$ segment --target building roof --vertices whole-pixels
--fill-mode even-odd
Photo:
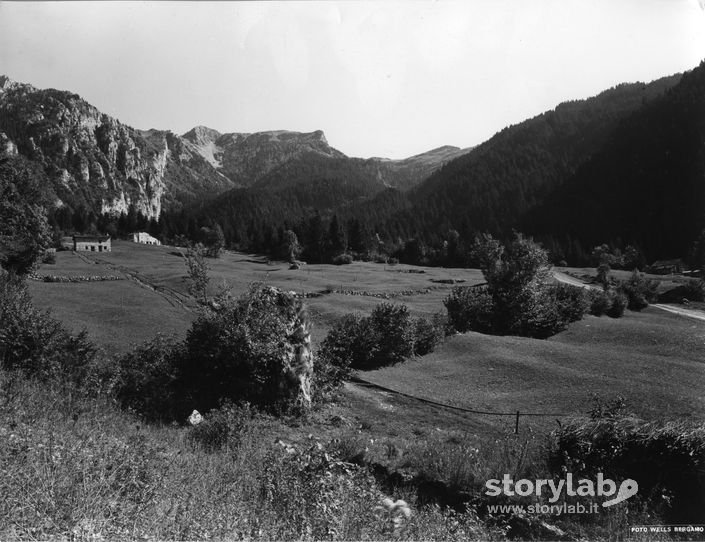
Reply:
[[[110,240],[110,235],[105,236],[101,235],[73,235],[73,240],[77,242],[105,242]]]
[[[683,265],[683,261],[680,259],[672,259],[670,260],[659,260],[653,263],[652,267],[670,266],[679,265]]]

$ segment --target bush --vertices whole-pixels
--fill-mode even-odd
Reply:
[[[463,332],[470,330],[485,333],[512,333],[539,338],[546,338],[564,329],[570,323],[581,319],[589,306],[588,295],[583,289],[569,285],[557,284],[534,289],[527,289],[522,292],[522,297],[516,299],[516,306],[522,309],[516,309],[514,322],[510,320],[510,315],[498,315],[495,303],[486,287],[455,287],[444,303],[448,311],[449,324],[458,331]]]
[[[616,291],[611,291],[610,296],[610,306],[606,313],[608,317],[615,318],[620,318],[623,314],[628,305],[629,301],[626,295],[622,291],[618,290]]]
[[[555,474],[563,476],[564,468],[573,473],[573,477],[594,477],[600,471],[607,478],[622,480],[629,477],[639,484],[639,497],[645,500],[652,511],[663,517],[668,523],[691,522],[702,517],[702,511],[705,507],[705,480],[701,475],[705,460],[705,426],[679,422],[663,424],[655,422],[649,423],[633,418],[616,415],[599,417],[586,422],[574,422],[566,424],[553,433],[553,442],[549,455],[549,465]]]
[[[332,263],[336,265],[345,265],[350,264],[353,262],[353,258],[351,254],[344,253],[338,255],[333,258]]]
[[[436,345],[442,341],[445,335],[447,320],[442,314],[435,314],[431,320],[421,317],[416,319],[415,323],[414,340],[414,354],[421,356],[425,355],[433,351]]]
[[[526,288],[517,299],[515,304],[517,315],[513,318],[502,318],[496,329],[506,329],[506,333],[542,339],[547,338],[565,329],[570,321],[560,312],[561,307],[556,298],[554,285],[544,285],[538,284],[533,288]],[[507,321],[511,324],[507,327],[502,327],[507,325]]]
[[[613,318],[618,318],[622,316],[629,303],[628,297],[620,290],[609,289],[607,290],[590,290],[588,298],[590,304],[589,313],[595,316],[601,316],[604,314]]]
[[[480,265],[488,286],[482,288],[455,288],[445,302],[451,324],[460,332],[470,330],[501,335],[508,334],[540,338],[547,338],[564,329],[571,322],[581,318],[586,308],[585,294],[553,283],[547,252],[532,240],[524,238],[521,234],[516,234],[513,240],[505,246],[488,235],[477,237],[472,252],[472,259]]]
[[[396,305],[389,303],[382,303],[374,308],[371,314],[367,331],[372,335],[375,348],[371,351],[370,364],[374,367],[397,364],[414,354],[414,325],[410,314],[406,305]]]
[[[327,360],[321,363],[321,374],[316,376],[310,350],[309,322],[302,302],[292,294],[270,287],[254,285],[238,301],[220,298],[194,322],[184,342],[174,343],[159,337],[124,357],[121,361],[115,388],[121,403],[149,419],[182,421],[194,408],[204,413],[216,408],[225,400],[240,402],[246,401],[265,410],[277,413],[297,413],[309,406],[317,385],[329,391],[339,385],[346,368],[331,367]]]
[[[305,349],[308,336],[308,317],[301,301],[293,295],[271,287],[253,285],[238,301],[221,300],[218,310],[206,312],[195,321],[188,333],[185,343],[185,354],[179,359],[182,394],[187,414],[193,407],[203,412],[219,406],[221,400],[248,401],[254,405],[275,411],[290,411],[301,398],[290,363],[296,354]]]
[[[493,301],[486,287],[478,287],[458,286],[453,288],[450,295],[443,301],[447,310],[449,324],[456,330],[460,332],[473,331],[484,333],[491,333],[493,328],[492,321]]]
[[[553,295],[562,321],[569,323],[581,320],[590,307],[590,301],[587,289],[563,283],[560,283],[553,286]]]
[[[600,317],[609,310],[611,306],[611,298],[608,291],[602,290],[591,289],[588,294],[589,306],[589,314]]]
[[[323,341],[319,350],[319,358],[324,360],[333,367],[349,368],[353,367],[358,368],[369,364],[369,355],[374,346],[372,334],[368,332],[369,324],[369,319],[358,313],[353,313],[344,316],[336,322]]]
[[[374,308],[369,318],[359,314],[349,314],[340,319],[332,328],[322,343],[318,356],[337,372],[347,374],[348,368],[367,370],[398,363],[414,355],[423,355],[432,351],[436,344],[441,340],[445,330],[442,317],[436,317],[431,321],[424,318],[413,319],[405,305],[396,305],[389,303],[383,303]]]
[[[629,280],[621,284],[620,289],[627,297],[629,310],[636,311],[640,311],[648,306],[652,302],[656,301],[657,297],[657,292],[658,282],[646,279],[643,274],[639,274],[635,269]]]
[[[184,355],[183,344],[176,342],[173,338],[157,335],[154,339],[136,348],[119,359],[117,373],[114,378],[113,390],[117,399],[122,407],[140,414],[149,421],[166,421],[183,418],[184,413],[189,407],[180,403],[182,398],[177,392],[177,384],[181,377],[179,370],[179,361]]]
[[[97,352],[95,347],[88,339],[85,331],[75,335],[70,333],[46,312],[39,311],[33,306],[24,282],[0,271],[0,360],[4,369],[21,369],[26,375],[46,380],[55,379],[82,385],[96,357]]]

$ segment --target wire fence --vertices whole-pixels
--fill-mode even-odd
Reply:
[[[451,410],[467,413],[482,415],[506,417],[515,417],[515,433],[518,433],[519,423],[520,416],[561,418],[574,417],[583,413],[530,412],[526,412],[518,410],[510,412],[506,412],[476,409],[446,404],[389,388],[363,379],[358,376],[353,375],[348,378],[348,381],[361,386],[382,391],[438,407]]]

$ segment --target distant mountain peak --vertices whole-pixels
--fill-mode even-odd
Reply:
[[[186,132],[182,137],[194,143],[201,143],[214,141],[221,137],[222,134],[216,130],[205,126],[199,125]]]

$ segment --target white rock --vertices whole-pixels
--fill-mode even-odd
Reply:
[[[203,421],[203,417],[202,416],[197,410],[193,410],[193,411],[190,415],[187,420],[190,425],[194,426],[199,424]]]

